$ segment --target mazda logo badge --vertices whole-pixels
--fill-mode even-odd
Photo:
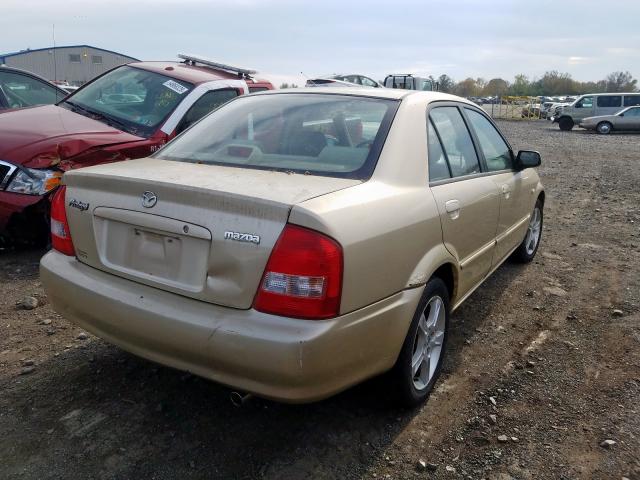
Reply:
[[[146,208],[152,208],[157,202],[157,198],[156,194],[150,191],[145,191],[142,196],[142,206]]]

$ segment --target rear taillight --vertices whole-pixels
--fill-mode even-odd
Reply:
[[[70,234],[65,207],[65,199],[66,187],[62,186],[57,189],[52,199],[51,206],[51,232],[52,248],[66,255],[75,256],[75,251]]]
[[[253,307],[262,312],[284,316],[306,319],[326,319],[339,315],[343,270],[343,254],[341,246],[334,240],[318,232],[305,228],[287,224],[275,245],[268,262]]]

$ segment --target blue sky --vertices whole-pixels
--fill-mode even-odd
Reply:
[[[593,0],[428,0],[420,1],[248,0],[125,0],[97,1],[3,0],[0,21],[0,53],[23,49],[46,47],[52,45],[52,26],[55,22],[57,45],[89,44],[149,60],[174,59],[177,52],[199,53],[211,58],[257,69],[276,82],[287,81],[304,82],[302,75],[315,76],[335,72],[364,74],[379,80],[389,73],[448,74],[457,80],[472,77],[512,79],[519,72],[535,78],[552,69],[570,73],[577,80],[597,80],[616,70],[630,70],[635,77],[640,75],[640,0],[621,0],[605,3]]]

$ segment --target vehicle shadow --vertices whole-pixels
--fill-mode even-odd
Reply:
[[[10,475],[44,478],[235,478],[361,478],[383,454],[416,416],[429,410],[429,403],[420,409],[404,410],[393,407],[383,381],[374,379],[327,400],[310,405],[286,405],[255,398],[238,408],[230,402],[228,389],[197,377],[149,362],[95,339],[80,347],[70,349],[38,367],[36,373],[10,380],[0,390],[0,430],[6,433],[0,441],[0,461]],[[493,303],[509,290],[509,285],[523,267],[506,263],[454,314],[449,341],[449,355],[444,367],[444,379],[452,375],[464,375],[460,357],[465,341],[487,326]]]

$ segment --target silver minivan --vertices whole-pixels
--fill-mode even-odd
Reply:
[[[564,107],[552,121],[558,123],[561,130],[569,131],[583,119],[589,117],[607,115],[613,115],[625,107],[640,105],[640,93],[601,93],[597,94],[586,94],[579,97],[576,101],[569,105]]]

